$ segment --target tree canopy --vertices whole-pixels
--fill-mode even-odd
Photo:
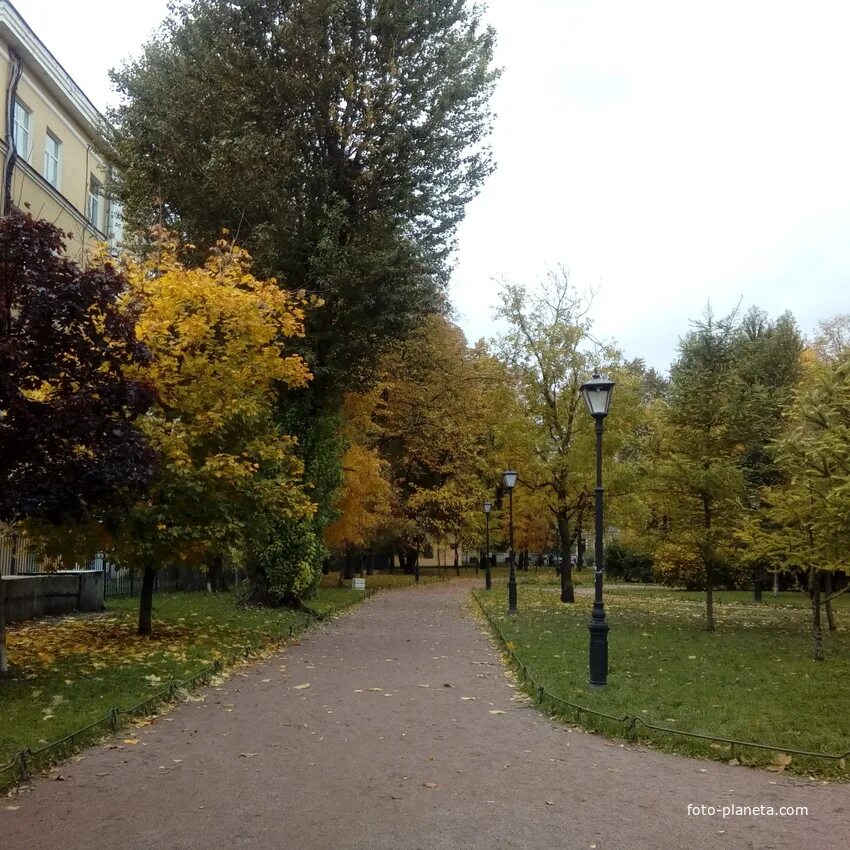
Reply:
[[[202,245],[213,243],[222,227],[229,227],[254,256],[260,274],[279,276],[286,285],[320,293],[326,306],[308,317],[310,364],[322,388],[338,390],[367,375],[385,341],[402,337],[423,314],[437,308],[457,225],[493,165],[486,141],[491,121],[489,102],[497,74],[492,65],[494,31],[481,25],[481,7],[456,0],[237,0],[186,0],[173,6],[170,16],[139,59],[112,73],[123,102],[112,116],[118,129],[112,143],[121,171],[119,190],[130,226],[142,230],[160,220]]]
[[[55,525],[67,521],[83,523],[117,504],[126,504],[151,478],[154,455],[135,420],[150,407],[155,395],[144,374],[127,377],[129,368],[142,369],[151,357],[148,347],[134,335],[134,315],[119,310],[118,303],[127,282],[110,262],[84,270],[63,256],[64,234],[49,223],[16,211],[0,220],[0,480],[0,521],[11,522],[28,519]]]

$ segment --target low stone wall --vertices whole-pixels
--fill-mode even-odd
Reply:
[[[103,575],[102,571],[84,571],[80,570],[32,575],[5,576],[0,579],[4,586],[0,599],[5,598],[6,623],[18,622],[43,616],[61,615],[75,611],[82,612],[99,611],[103,609],[104,592]]]

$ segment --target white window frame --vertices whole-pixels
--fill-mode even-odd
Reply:
[[[15,147],[18,156],[26,162],[30,162],[32,150],[32,130],[31,126],[32,112],[20,99],[16,98],[14,105],[13,115]]]
[[[101,199],[103,196],[103,186],[99,180],[91,173],[89,181],[89,187],[87,205],[87,214],[89,222],[97,229],[101,230]]]
[[[60,184],[60,170],[62,143],[60,139],[48,128],[45,137],[44,164],[44,177],[47,182],[59,191]],[[52,144],[55,148],[55,154],[51,149]],[[53,171],[53,179],[51,179],[51,168]]]

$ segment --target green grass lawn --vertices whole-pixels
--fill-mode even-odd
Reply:
[[[548,691],[580,705],[619,716],[630,714],[655,724],[681,730],[820,752],[842,753],[850,749],[850,618],[844,601],[836,611],[839,630],[825,635],[826,662],[812,662],[806,598],[791,594],[788,598],[754,603],[751,594],[719,594],[716,633],[705,632],[703,595],[656,589],[612,589],[606,596],[609,631],[609,683],[606,689],[592,690],[587,685],[588,628],[592,598],[581,594],[574,606],[560,603],[556,586],[520,581],[518,616],[506,615],[504,587],[475,593],[489,617],[498,625],[515,653]],[[729,760],[734,757],[730,747],[647,732],[646,739],[668,750]],[[789,771],[827,775],[844,772],[841,764],[794,756]],[[624,735],[624,726],[561,708],[563,715],[606,733]],[[744,749],[734,755],[747,764],[769,764],[777,753]]]
[[[236,660],[261,655],[305,628],[314,619],[305,613],[282,609],[243,608],[230,594],[174,593],[154,596],[154,634],[147,638],[135,635],[138,600],[110,600],[106,613],[22,623],[9,628],[8,643],[12,677],[0,682],[0,766],[9,762],[17,752],[27,747],[33,750],[59,739],[107,715],[112,706],[127,709],[166,689],[170,681],[187,679],[220,660],[227,666]],[[316,598],[307,603],[318,614],[329,615],[365,598],[363,592],[344,588],[321,588]],[[0,789],[9,783],[10,774],[0,773]]]

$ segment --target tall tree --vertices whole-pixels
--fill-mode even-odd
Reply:
[[[51,224],[15,211],[0,220],[0,482],[0,522],[30,521],[52,528],[64,522],[86,523],[101,517],[108,508],[128,504],[148,482],[153,472],[153,452],[133,420],[148,409],[154,396],[147,382],[126,378],[124,368],[144,363],[149,355],[134,333],[134,315],[120,312],[116,303],[126,283],[110,263],[84,272],[64,256],[64,234]],[[0,613],[0,675],[6,671],[5,620]]]
[[[565,269],[551,271],[545,282],[534,292],[519,284],[505,284],[496,316],[506,321],[509,327],[496,341],[496,351],[509,368],[526,417],[531,449],[528,468],[520,470],[524,486],[545,492],[547,506],[558,529],[561,563],[561,600],[570,603],[575,600],[572,578],[571,549],[587,509],[594,448],[592,424],[581,396],[580,386],[590,378],[595,366],[610,373],[618,361],[617,353],[609,347],[598,345],[591,335],[590,296],[579,292],[571,283]],[[610,455],[613,446],[609,440],[607,448]]]
[[[139,371],[158,391],[158,402],[139,423],[161,458],[151,487],[122,520],[114,545],[120,562],[140,569],[143,579],[138,632],[151,631],[151,605],[155,570],[169,562],[201,564],[215,570],[230,548],[253,551],[277,535],[287,544],[284,550],[259,561],[273,590],[288,601],[295,587],[306,593],[317,578],[316,566],[291,560],[292,572],[279,560],[298,547],[291,539],[315,510],[302,485],[303,468],[292,437],[280,434],[273,419],[277,385],[303,387],[311,376],[302,358],[291,349],[303,332],[304,302],[280,289],[274,280],[260,280],[250,273],[250,258],[240,249],[220,240],[203,268],[188,268],[179,261],[177,244],[161,231],[155,249],[143,262],[127,261],[131,291],[127,306],[140,310],[136,333],[151,351],[151,362]],[[310,549],[315,540],[301,539],[302,549]]]
[[[260,274],[278,276],[289,286],[320,293],[326,306],[308,317],[310,363],[321,391],[339,390],[368,375],[385,341],[402,337],[424,313],[436,308],[457,225],[493,165],[486,142],[491,120],[489,101],[497,75],[492,66],[494,31],[483,26],[480,6],[457,0],[185,0],[172,5],[171,15],[140,57],[112,74],[122,102],[112,117],[119,128],[112,144],[122,173],[119,190],[130,225],[142,229],[162,219],[200,245],[211,244],[223,226],[230,228],[253,254]]]
[[[651,462],[651,489],[655,515],[664,517],[662,544],[657,551],[657,561],[685,561],[700,571],[706,594],[706,625],[709,632],[715,629],[713,594],[721,568],[728,554],[743,506],[744,478],[741,469],[742,447],[738,439],[738,410],[734,403],[738,386],[734,365],[735,348],[738,338],[738,324],[734,314],[718,320],[708,307],[702,320],[694,323],[694,329],[680,342],[680,355],[672,369],[669,403],[663,409],[656,457]]]
[[[822,594],[822,579],[829,579],[836,571],[846,570],[847,552],[850,545],[850,369],[850,360],[846,356],[842,361],[810,362],[796,391],[787,416],[786,428],[774,443],[773,450],[782,478],[781,485],[766,488],[761,492],[762,510],[751,516],[739,534],[750,559],[769,563],[774,570],[804,573],[811,601],[813,652],[814,660],[824,659],[821,611],[824,602],[830,616],[831,582],[826,581],[826,598]]]
[[[483,389],[492,378],[487,361],[468,348],[462,332],[442,317],[433,314],[404,342],[396,345],[382,360],[373,419],[378,429],[376,445],[386,464],[393,493],[393,528],[403,564],[409,571],[426,542],[440,543],[452,535],[462,536],[470,524],[476,524],[487,488],[478,476],[484,443]]]

